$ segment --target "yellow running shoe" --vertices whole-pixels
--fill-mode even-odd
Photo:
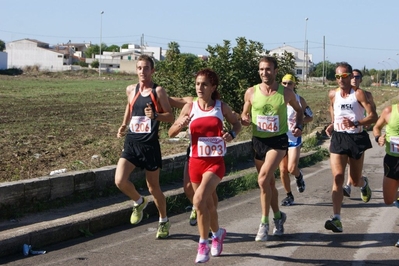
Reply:
[[[139,205],[134,205],[133,208],[132,214],[130,220],[131,224],[137,224],[142,221],[143,215],[143,210],[147,207],[148,201],[144,196],[143,198],[143,202]]]
[[[372,193],[371,188],[370,190],[368,179],[367,177],[363,177],[365,182],[366,183],[364,187],[361,188],[361,197],[362,201],[366,203],[371,199]]]
[[[190,215],[189,222],[191,226],[195,226],[197,223],[197,213],[195,209],[193,208]]]
[[[167,222],[163,222],[159,223],[157,232],[156,237],[156,239],[164,239],[168,237],[169,235],[169,230],[171,225],[169,221],[169,219]]]

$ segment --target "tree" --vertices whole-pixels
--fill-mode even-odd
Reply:
[[[184,54],[176,53],[169,53],[169,56],[167,55],[165,60],[156,63],[156,70],[154,76],[154,81],[160,85],[166,88],[169,95],[178,97],[191,96],[189,95],[195,96],[194,76],[196,72],[205,67],[205,62],[194,54],[182,53]]]
[[[88,47],[84,53],[85,53],[86,58],[91,58],[95,56],[93,55],[99,54],[99,49],[100,51],[99,45],[93,45],[89,47]]]
[[[0,51],[4,51],[5,47],[5,42],[2,40],[0,40]]]
[[[236,40],[237,44],[236,47],[231,47],[230,41],[224,41],[224,46],[217,45],[214,47],[208,46],[207,50],[210,54],[208,63],[208,67],[214,69],[220,78],[220,87],[219,89],[222,99],[228,103],[236,112],[240,112],[242,108],[245,91],[250,87],[260,82],[259,71],[259,59],[264,55],[270,53],[266,50],[265,50],[262,43],[250,40],[248,41],[243,37],[238,37]],[[275,56],[278,62],[279,71],[277,77],[277,81],[281,81],[281,78],[287,73],[293,73],[295,66],[294,56],[289,53],[285,53],[281,56]]]
[[[324,70],[324,74],[327,80],[335,80],[335,74],[336,64],[334,64],[328,61],[325,61]],[[321,63],[316,64],[313,70],[310,74],[311,76],[318,77],[322,77],[323,75],[323,62],[319,62]]]
[[[263,44],[251,40],[247,41],[245,37],[238,37],[236,40],[237,44],[236,47],[231,47],[231,42],[227,40],[224,40],[224,45],[208,46],[207,51],[209,54],[208,67],[212,69],[218,73],[220,80],[220,84],[219,91],[223,101],[227,102],[237,113],[241,111],[243,103],[243,96],[247,88],[259,82],[258,65],[260,56],[266,52],[263,48]]]
[[[106,47],[107,48],[103,51],[114,52],[120,52],[120,47],[117,45],[113,45]]]
[[[92,58],[93,55],[97,55],[100,54],[100,46],[98,45],[92,45],[86,49],[85,54],[86,58]],[[102,43],[101,46],[101,53],[102,55],[105,50],[106,52],[108,48],[106,44]]]
[[[96,60],[92,61],[93,62],[89,65],[93,68],[98,68],[99,66],[99,61],[97,60]]]
[[[260,57],[267,53],[262,44],[256,41],[246,40],[243,36],[236,39],[237,45],[232,47],[230,41],[224,40],[223,45],[208,46],[206,50],[209,54],[208,60],[203,60],[192,54],[181,54],[178,43],[172,42],[168,45],[169,49],[165,60],[157,63],[154,78],[156,82],[167,89],[169,95],[176,96],[195,96],[194,74],[201,69],[207,67],[212,69],[218,74],[220,81],[219,90],[222,100],[229,104],[236,112],[240,112],[243,105],[244,94],[248,87],[252,86],[260,82],[258,67]],[[295,68],[295,61],[293,55],[289,53],[285,53],[277,58],[279,69],[277,80],[281,81],[282,76],[288,73],[292,73]]]
[[[176,42],[172,42],[168,44],[168,50],[166,52],[166,60],[172,61],[176,56],[180,55],[180,51],[179,49],[180,47],[178,43]]]

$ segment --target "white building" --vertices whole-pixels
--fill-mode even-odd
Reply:
[[[272,54],[276,54],[279,56],[283,55],[285,51],[291,53],[295,58],[295,62],[296,66],[295,71],[296,76],[303,78],[301,79],[303,80],[308,77],[310,69],[312,69],[314,65],[313,62],[313,58],[312,54],[307,53],[306,56],[304,50],[298,49],[294,47],[287,45],[283,45],[283,46],[273,49],[270,52],[271,56]]]
[[[3,52],[0,51],[0,70],[8,69],[7,68],[7,53]]]
[[[7,43],[5,52],[8,54],[7,68],[24,68],[28,66],[38,66],[40,71],[63,71],[72,69],[72,63],[81,59],[84,55],[84,50],[91,45],[89,44],[74,44],[70,42],[66,44],[61,44],[50,47],[48,43],[41,42],[37,40],[29,39],[23,39]]]
[[[104,72],[116,71],[120,71],[128,73],[136,74],[136,66],[137,58],[142,54],[146,54],[153,57],[157,61],[163,60],[162,47],[154,47],[142,46],[135,44],[129,44],[128,47],[123,49],[121,48],[119,52],[110,52],[104,51],[101,56],[96,54],[93,58],[87,58],[86,63],[90,64],[94,61],[99,61],[101,64],[101,71]]]

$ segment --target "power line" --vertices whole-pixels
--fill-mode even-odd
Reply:
[[[158,44],[162,45],[166,47],[171,42],[182,42],[187,43],[206,44],[206,47],[193,46],[181,45],[179,46],[183,48],[200,49],[205,49],[209,45],[215,45],[219,43],[200,41],[187,40],[179,39],[173,39],[164,37],[149,35],[144,36],[157,39],[166,40],[169,42],[159,42],[150,40],[151,43]],[[0,32],[30,36],[33,36],[34,38],[43,37],[47,38],[68,39],[76,38],[77,39],[98,39],[98,36],[71,36],[49,35],[33,34],[29,33],[8,31],[0,29]],[[377,51],[392,51],[397,52],[398,49],[366,47],[352,46],[330,43],[325,42],[325,46],[338,47],[344,48],[366,50]],[[136,38],[141,36],[141,34],[131,34],[133,35],[110,36],[103,36],[103,38],[108,40],[125,38],[130,40],[126,41],[119,41],[113,43],[117,44],[124,44],[128,43],[132,41],[131,38]],[[263,43],[264,46],[269,45],[279,45],[283,44],[288,45],[303,43],[303,41],[287,41],[284,42]],[[321,45],[316,47],[311,47],[311,49],[319,49],[323,48],[322,44],[321,42],[307,41],[311,44]]]

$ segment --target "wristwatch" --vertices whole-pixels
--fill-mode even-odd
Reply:
[[[354,123],[355,128],[357,128],[359,126],[359,122],[357,121],[352,122]]]
[[[156,112],[154,112],[154,120],[156,120],[158,116],[158,113]]]
[[[301,130],[302,132],[303,130],[303,126],[299,124],[300,125],[296,125],[295,128],[297,128]]]
[[[230,136],[231,134],[232,139],[235,139],[236,137],[236,133],[232,130],[230,131],[229,132]]]

